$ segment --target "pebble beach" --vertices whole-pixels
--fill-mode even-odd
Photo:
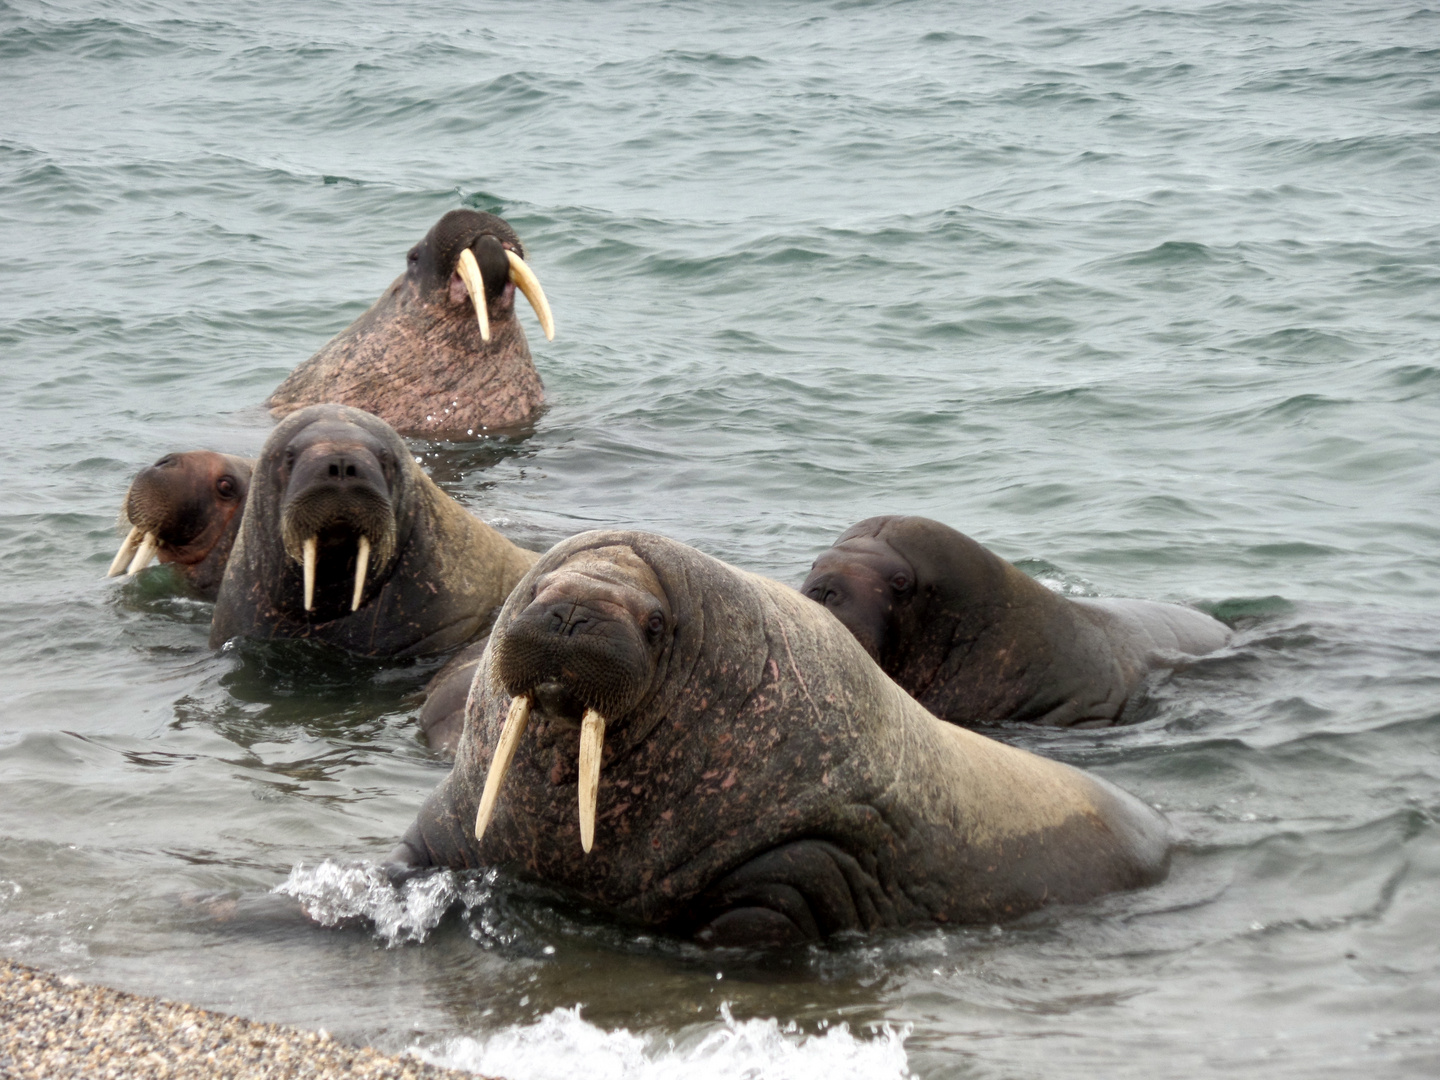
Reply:
[[[136,995],[0,960],[0,1076],[8,1080],[110,1080],[267,1078],[353,1078],[357,1080],[435,1080],[473,1075],[435,1067],[411,1058],[386,1055],[370,1048],[345,1045],[325,1033],[254,1021],[175,1002]]]

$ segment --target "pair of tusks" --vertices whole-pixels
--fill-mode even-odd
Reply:
[[[310,536],[303,545],[304,609],[312,612],[316,568],[318,557],[318,536]],[[368,537],[362,535],[359,539],[352,600],[352,612],[358,610],[363,594],[368,568],[371,546]]]
[[[122,543],[107,572],[108,578],[122,574],[133,575],[146,567],[156,555],[159,545],[158,538],[154,532],[144,530],[138,525],[132,527]]]
[[[592,708],[587,708],[582,719],[579,748],[578,800],[582,850],[588,855],[593,846],[599,780],[606,722],[603,716]],[[491,819],[501,786],[529,720],[531,705],[530,695],[522,694],[513,699],[490,765],[476,817],[475,834],[477,842],[481,839]]]
[[[554,322],[548,302],[538,279],[521,257],[506,248],[510,266],[510,279],[528,299],[548,340],[554,339]],[[466,248],[461,251],[456,267],[470,294],[475,310],[482,340],[489,343],[490,333],[487,303],[482,275],[477,261],[471,249]]]

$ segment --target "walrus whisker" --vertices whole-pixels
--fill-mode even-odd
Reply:
[[[153,532],[146,532],[137,551],[127,568],[127,575],[133,575],[146,567],[154,557],[158,549],[159,544],[158,539]]]
[[[579,744],[579,765],[578,788],[581,841],[583,851],[588,854],[593,846],[599,781],[606,723],[604,717],[592,708],[587,708],[582,720]]]
[[[513,699],[490,765],[478,809],[475,824],[475,835],[477,842],[482,838],[492,816],[499,792],[529,720],[531,701],[530,694],[520,694]]]
[[[313,611],[313,599],[318,551],[318,535],[313,535],[304,541],[303,548],[303,567],[304,611]]]
[[[368,536],[363,535],[359,537],[352,604],[352,612],[359,609],[366,579],[371,546]]]
[[[535,312],[547,339],[554,341],[554,321],[548,301],[537,277],[520,256],[513,251],[506,249],[511,269],[511,280],[527,298]]]
[[[458,258],[456,269],[467,287],[476,311],[480,334],[483,341],[490,342],[490,331],[484,283],[478,263],[471,249],[463,248]]]
[[[132,526],[111,563],[106,576],[111,577],[117,576],[122,573],[133,556],[136,548],[143,534],[142,529],[138,525]]]

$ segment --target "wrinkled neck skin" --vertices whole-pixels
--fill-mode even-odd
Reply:
[[[283,449],[309,412],[287,418],[276,430],[257,464],[242,525],[221,585],[209,643],[215,649],[234,637],[320,640],[360,656],[379,658],[437,655],[467,643],[487,629],[504,597],[536,558],[473,517],[430,481],[395,437],[399,473],[389,495],[395,518],[395,548],[382,565],[370,565],[361,608],[350,611],[356,553],[320,564],[314,611],[305,611],[302,566],[286,551],[280,527],[284,489],[280,479]],[[354,411],[326,405],[321,409],[343,416]]]
[[[406,274],[399,276],[374,305],[293,372],[266,402],[272,413],[281,417],[307,405],[332,401],[373,412],[402,433],[461,437],[520,426],[533,418],[543,404],[543,389],[515,311],[515,288],[510,284],[489,305],[491,341],[483,342],[469,297],[446,287],[424,290]]]
[[[576,814],[578,738],[572,725],[530,722],[482,842],[473,840],[476,808],[510,700],[491,676],[492,647],[480,663],[454,770],[432,795],[392,858],[412,865],[497,866],[569,891],[625,920],[716,944],[766,945],[820,939],[837,932],[936,922],[989,921],[1159,880],[1168,860],[1168,826],[1150,807],[1074,769],[993,742],[934,719],[882,674],[839,622],[794,590],[725,565],[679,544],[643,534],[607,533],[597,542],[589,533],[551,549],[532,576],[588,543],[627,542],[658,571],[679,626],[640,705],[607,730],[594,850],[582,855]],[[495,624],[498,636],[526,602],[530,577],[519,585]]]

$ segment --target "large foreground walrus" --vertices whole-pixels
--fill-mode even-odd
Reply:
[[[814,564],[800,591],[832,611],[888,675],[938,717],[965,726],[1024,720],[1054,726],[1101,726],[1114,723],[1128,698],[1150,670],[1174,665],[1178,658],[1208,653],[1227,644],[1231,631],[1208,614],[1176,605],[1143,600],[1068,598],[1053,592],[963,534],[923,517],[886,516],[867,519],[851,527]]]
[[[237,636],[321,640],[361,656],[382,658],[436,655],[469,642],[487,629],[497,607],[538,556],[518,547],[465,511],[426,476],[396,432],[373,415],[339,405],[316,405],[289,415],[271,433],[256,464],[243,522],[219,591],[210,640],[213,648]]]
[[[243,514],[254,461],[205,450],[168,454],[138,473],[127,490],[121,517],[130,528],[109,569],[109,576],[136,574],[154,559],[169,565],[202,599],[215,599]]]
[[[936,720],[884,675],[837,620],[790,588],[739,570],[674,541],[644,533],[600,530],[556,544],[523,578],[502,609],[479,667],[455,767],[426,803],[390,860],[404,866],[499,867],[563,888],[620,918],[715,944],[776,944],[817,939],[842,931],[932,923],[986,922],[1158,881],[1166,873],[1170,834],[1162,815],[1104,780]]]
[[[265,403],[277,417],[316,403],[341,403],[372,412],[405,434],[477,435],[483,428],[512,427],[529,420],[543,404],[543,390],[515,311],[515,290],[523,292],[534,308],[546,337],[553,339],[554,326],[548,302],[536,276],[524,260],[524,247],[513,229],[497,216],[468,209],[447,212],[408,254],[407,268],[368,310],[290,374]]]

